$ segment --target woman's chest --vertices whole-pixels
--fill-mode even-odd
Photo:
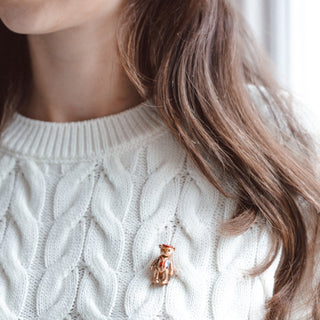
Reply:
[[[161,160],[151,162],[144,161],[149,155],[142,152],[133,158],[109,157],[101,161],[59,165],[38,164],[34,162],[20,161],[16,164],[11,158],[1,158],[7,169],[3,171],[1,183],[0,264],[2,268],[0,275],[1,316],[7,319],[163,319],[261,319],[265,298],[272,293],[273,269],[263,278],[252,279],[243,275],[242,271],[254,266],[267,250],[268,238],[257,229],[251,229],[243,235],[235,238],[220,238],[217,232],[218,221],[228,218],[235,207],[234,201],[226,198],[206,183],[183,154],[173,162]],[[151,263],[159,254],[159,243],[166,243],[176,246],[173,258],[177,273],[165,287],[152,283],[152,273],[149,269]]]

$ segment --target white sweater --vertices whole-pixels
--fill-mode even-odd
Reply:
[[[17,113],[3,133],[0,148],[0,320],[28,320],[32,319],[53,320],[105,320],[114,319],[157,320],[161,319],[186,320],[263,320],[265,300],[272,295],[275,270],[279,259],[261,276],[254,278],[245,275],[244,271],[263,261],[270,246],[270,239],[263,227],[256,225],[240,236],[227,239],[217,234],[218,222],[232,217],[237,201],[225,197],[206,180],[162,121],[156,107],[148,101],[117,114],[85,121],[65,123],[46,122],[29,118]],[[178,273],[171,278],[168,285],[160,286],[152,283],[152,273],[149,269],[150,264],[160,253],[158,246],[163,243],[176,247],[173,258]],[[236,190],[235,179],[216,170],[217,177],[221,178],[227,191]]]

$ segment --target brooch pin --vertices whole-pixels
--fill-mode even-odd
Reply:
[[[164,244],[159,244],[160,251],[161,255],[155,259],[152,263],[150,267],[150,270],[154,270],[152,282],[156,284],[164,285],[168,284],[169,281],[171,276],[173,276],[176,272],[175,267],[174,269],[173,263],[170,259],[175,249],[173,246]]]

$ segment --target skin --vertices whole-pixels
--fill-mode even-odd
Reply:
[[[85,120],[117,113],[134,106],[142,102],[141,98],[129,80],[120,64],[116,46],[116,28],[123,4],[123,0],[0,0],[0,17],[4,24],[13,32],[27,35],[31,58],[32,76],[32,89],[30,93],[30,97],[21,108],[20,113],[28,117],[46,121],[65,122]]]

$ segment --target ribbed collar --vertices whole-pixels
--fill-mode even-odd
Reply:
[[[32,157],[39,159],[49,159],[53,160],[66,159],[82,159],[98,157],[104,154],[108,154],[120,149],[129,148],[133,144],[138,146],[142,143],[166,128],[157,108],[150,100],[148,100],[138,105],[115,114],[83,121],[67,122],[62,123],[38,120],[26,117],[19,113],[15,112],[8,125],[1,134],[0,147],[12,153]]]

